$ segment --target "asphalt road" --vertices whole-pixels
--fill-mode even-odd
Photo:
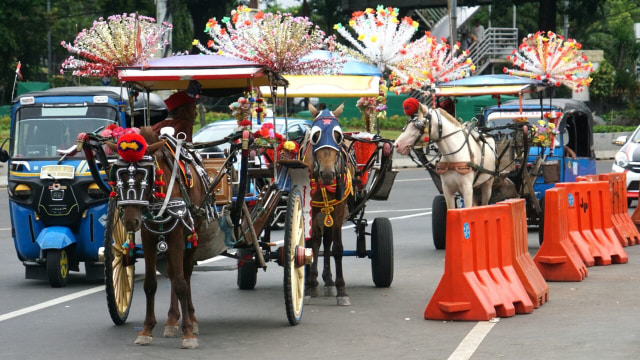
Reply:
[[[72,273],[67,288],[53,289],[44,281],[24,280],[24,268],[17,259],[11,237],[6,192],[0,193],[0,351],[0,359],[233,359],[445,359],[449,358],[470,359],[625,359],[640,358],[638,314],[640,310],[640,246],[626,248],[630,260],[628,264],[589,268],[589,276],[580,283],[550,283],[550,301],[530,314],[501,319],[497,322],[448,322],[423,320],[424,309],[443,273],[444,251],[435,250],[431,238],[430,208],[435,189],[424,170],[401,170],[388,202],[371,201],[367,209],[368,218],[387,217],[392,221],[395,246],[395,275],[391,288],[375,288],[371,279],[371,262],[367,259],[345,258],[345,275],[352,306],[337,307],[333,298],[317,298],[305,307],[302,323],[294,327],[288,325],[285,312],[282,281],[284,271],[272,262],[266,272],[260,272],[256,289],[248,291],[237,290],[236,273],[231,271],[195,273],[192,280],[194,302],[200,326],[200,348],[196,350],[180,350],[180,339],[162,338],[162,328],[169,302],[169,281],[162,278],[159,282],[156,306],[157,324],[153,345],[146,347],[134,346],[133,342],[144,320],[144,294],[141,281],[137,281],[131,312],[127,324],[115,327],[108,316],[103,286],[98,282],[87,282],[82,273]],[[343,231],[346,249],[355,249],[355,232],[350,228]],[[529,250],[534,255],[538,248],[537,232],[529,233]],[[601,162],[598,167],[601,172],[608,172],[611,162]],[[227,259],[216,264],[231,264]],[[282,239],[281,231],[273,239]]]

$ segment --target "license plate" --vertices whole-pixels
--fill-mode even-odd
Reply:
[[[73,179],[74,177],[75,167],[67,165],[49,165],[41,167],[40,179]]]

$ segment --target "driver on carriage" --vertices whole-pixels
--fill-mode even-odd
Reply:
[[[172,127],[175,131],[174,136],[182,132],[186,135],[185,141],[190,142],[192,141],[192,137],[194,122],[197,115],[196,106],[196,99],[190,96],[184,91],[175,93],[165,100],[169,113],[168,117],[162,121],[153,125],[152,129],[156,134],[160,134],[160,130],[165,127]]]

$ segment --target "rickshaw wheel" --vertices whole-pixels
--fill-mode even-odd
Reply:
[[[304,264],[299,265],[296,261],[296,251],[298,247],[304,248],[305,244],[304,229],[304,221],[302,207],[302,197],[298,188],[294,186],[288,194],[287,214],[285,224],[284,247],[280,250],[284,252],[283,260],[284,272],[284,293],[287,317],[291,325],[296,325],[301,321],[303,310],[305,272],[305,268]]]
[[[388,218],[375,218],[372,225],[371,234],[371,255],[372,277],[374,283],[376,287],[389,287],[393,280],[394,263],[393,246],[393,234],[391,222]]]
[[[53,249],[46,252],[46,266],[47,274],[49,282],[52,287],[62,287],[66,286],[68,278],[69,263],[66,250],[62,249]]]
[[[125,266],[124,255],[122,251],[123,245],[127,239],[127,235],[121,220],[118,215],[117,203],[117,199],[110,199],[109,204],[107,218],[107,224],[105,232],[104,247],[105,278],[108,310],[112,320],[117,325],[121,325],[125,323],[128,316],[131,305],[134,286],[134,281],[135,265]]]

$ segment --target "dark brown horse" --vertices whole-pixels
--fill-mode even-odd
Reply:
[[[319,249],[322,243],[324,250],[324,264],[322,277],[324,281],[324,296],[337,296],[337,305],[350,305],[350,300],[347,294],[342,265],[343,250],[342,237],[342,227],[347,211],[347,198],[353,194],[351,177],[354,173],[354,167],[347,163],[345,154],[342,146],[344,139],[342,132],[337,120],[343,109],[342,105],[332,113],[327,110],[320,112],[309,104],[309,109],[315,119],[311,131],[310,139],[313,154],[304,158],[313,170],[314,192],[312,198],[312,235],[311,240],[307,242],[307,246],[313,249],[314,259],[313,263],[307,267],[307,274],[305,288],[306,295],[310,297],[318,297],[318,271],[317,264]],[[332,254],[335,262],[336,277],[334,283],[330,261]]]
[[[155,309],[155,295],[157,288],[156,267],[158,250],[166,245],[167,270],[171,283],[171,303],[164,331],[164,337],[178,337],[178,321],[182,313],[183,348],[198,348],[198,325],[191,296],[190,280],[194,264],[194,255],[197,243],[197,232],[203,222],[202,210],[197,207],[203,203],[206,193],[205,185],[198,179],[196,169],[188,163],[184,165],[191,170],[183,172],[175,166],[176,174],[172,174],[174,162],[173,150],[149,128],[141,128],[141,134],[149,145],[147,152],[148,157],[136,163],[125,163],[120,160],[113,170],[123,191],[119,192],[118,207],[122,209],[122,222],[127,232],[141,231],[142,244],[145,262],[145,272],[144,289],[146,297],[146,314],[143,328],[138,334],[134,344],[149,345],[152,341],[152,330],[156,326]],[[185,173],[195,174],[192,182],[186,177]],[[188,199],[183,199],[181,189],[188,194]],[[175,184],[168,190],[173,175]],[[165,207],[165,198],[169,198]],[[133,182],[128,181],[133,178]]]

